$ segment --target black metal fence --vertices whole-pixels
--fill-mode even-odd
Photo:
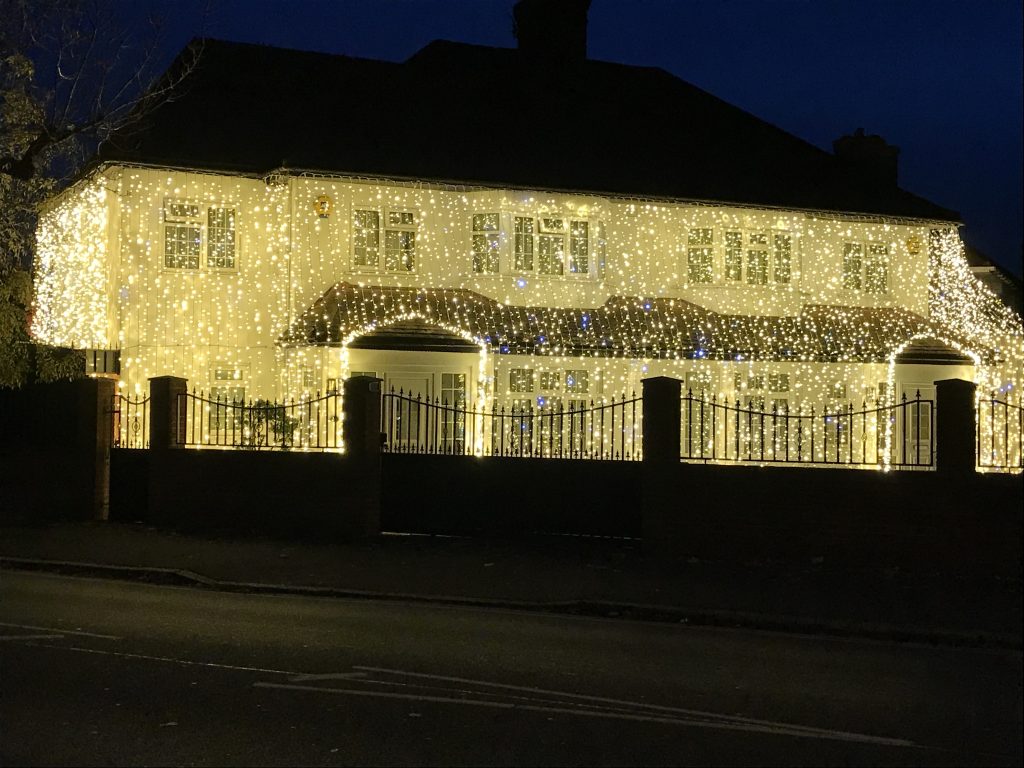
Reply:
[[[1011,403],[1009,393],[1003,395],[1004,399],[1000,399],[995,392],[987,398],[980,398],[977,407],[977,462],[979,468],[998,471],[1012,471],[1024,469],[1024,405],[1018,397],[1018,403]]]
[[[769,410],[749,399],[745,406],[740,400],[708,398],[702,392],[695,395],[691,390],[682,397],[681,442],[681,460],[714,463],[761,463],[884,467],[888,443],[889,466],[897,468],[929,468],[934,466],[934,402],[917,394],[914,399],[903,398],[897,403],[865,402],[857,410],[853,404],[818,407],[811,406],[794,409],[776,401]]]
[[[133,398],[116,392],[111,399],[112,431],[112,447],[119,448],[143,449],[149,447],[149,396]]]
[[[383,395],[381,429],[384,436],[383,450],[398,453],[496,456],[509,457],[638,460],[642,458],[641,444],[642,400],[635,395],[610,398],[607,402],[572,400],[568,403],[547,403],[534,407],[533,400],[491,405],[490,409],[473,410],[464,398],[452,403],[437,398],[431,399],[392,390]]]
[[[208,397],[202,391],[178,394],[179,442],[188,446],[194,446],[264,450],[340,450],[343,444],[342,437],[341,398],[339,393],[333,392],[297,401],[282,402],[263,400],[243,402]]]

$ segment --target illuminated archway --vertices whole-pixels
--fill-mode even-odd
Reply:
[[[476,405],[473,409],[473,413],[483,413],[488,407],[488,377],[487,373],[488,357],[488,344],[483,338],[474,335],[461,328],[438,321],[419,312],[405,312],[394,314],[381,321],[373,321],[349,332],[342,340],[340,350],[340,372],[342,381],[350,376],[350,346],[359,339],[386,330],[395,328],[404,323],[418,322],[475,346],[479,349],[476,370]],[[475,455],[482,455],[483,445],[482,430],[476,427],[472,433],[476,435],[474,449]]]

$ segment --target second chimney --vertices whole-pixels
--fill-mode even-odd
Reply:
[[[898,182],[898,162],[899,148],[889,144],[879,135],[864,135],[863,128],[858,128],[853,135],[843,136],[833,142],[834,154],[843,166],[863,181],[873,186],[889,188],[896,187]]]
[[[582,61],[586,59],[587,39],[587,16],[591,0],[519,0],[513,8],[514,22],[514,32],[520,51],[524,54],[548,61],[555,60],[563,62]]]

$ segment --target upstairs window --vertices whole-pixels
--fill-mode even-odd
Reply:
[[[768,265],[769,260],[768,241],[768,232],[748,232],[748,244],[746,264],[747,273],[746,279],[747,285],[767,285],[769,272]]]
[[[229,208],[215,208],[211,207],[208,211],[207,248],[207,264],[208,268],[231,269],[235,267],[236,246],[235,231],[236,210]]]
[[[202,239],[202,219],[201,207],[197,204],[179,200],[167,199],[164,205],[164,267],[176,269],[199,269]]]
[[[846,242],[844,246],[842,268],[842,284],[844,289],[862,291],[867,294],[880,295],[888,293],[889,287],[889,249],[886,244],[876,243],[860,243]]]
[[[888,246],[881,244],[869,244],[865,258],[864,291],[869,294],[884,294],[888,292],[889,253]]]
[[[534,246],[535,224],[533,217],[514,216],[514,267],[516,271],[532,271],[534,267]]]
[[[714,254],[713,247],[714,241],[712,228],[695,228],[689,230],[687,242],[688,281],[692,284],[712,283],[713,279],[713,262]]]
[[[389,210],[384,214],[374,209],[354,209],[353,214],[352,243],[354,267],[370,270],[381,268],[381,249],[383,233],[383,267],[385,271],[402,272],[414,272],[417,234],[417,213],[406,210]]]
[[[740,231],[727,231],[724,233],[725,247],[725,277],[727,281],[737,282],[742,280],[743,274],[743,233]]]
[[[415,268],[415,250],[417,233],[416,228],[417,224],[415,213],[410,211],[389,211],[385,233],[385,271],[412,272]]]
[[[378,211],[370,210],[355,210],[353,214],[353,262],[355,266],[377,268],[379,261],[380,227],[380,215]]]
[[[589,270],[589,224],[585,221],[572,220],[570,226],[569,271],[574,274],[587,274]]]
[[[787,284],[791,281],[792,243],[792,237],[788,232],[776,231],[773,234],[773,249],[774,281],[779,284]]]
[[[538,239],[539,261],[539,273],[545,275],[562,275],[564,271],[565,242],[564,233],[564,220],[552,218],[542,218],[540,225],[540,233]]]
[[[500,258],[500,216],[497,212],[472,215],[472,235],[473,269],[476,273],[495,274],[499,272]]]

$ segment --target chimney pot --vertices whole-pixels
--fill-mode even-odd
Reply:
[[[877,187],[895,188],[898,183],[898,163],[899,147],[888,144],[880,135],[866,135],[863,128],[857,128],[853,135],[842,136],[833,142],[834,154],[842,166],[851,174],[862,182]]]
[[[519,0],[513,8],[514,24],[513,30],[518,44],[518,49],[524,54],[545,60],[567,62],[586,60],[587,38],[587,16],[591,0]]]

